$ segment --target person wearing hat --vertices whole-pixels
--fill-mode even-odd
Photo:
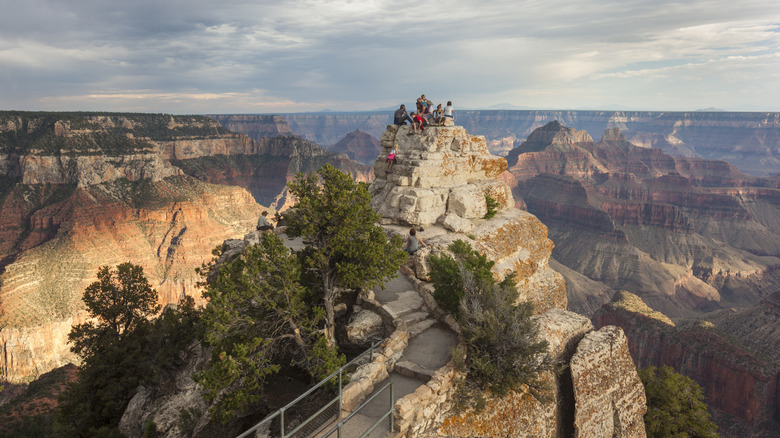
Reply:
[[[274,226],[270,224],[266,218],[267,214],[268,216],[268,211],[263,211],[258,221],[257,226],[257,230],[262,231],[268,231],[273,230]]]

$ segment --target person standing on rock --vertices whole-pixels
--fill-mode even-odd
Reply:
[[[416,236],[416,232],[415,228],[411,228],[409,232],[409,237],[407,238],[405,251],[411,255],[412,255],[422,247],[428,246],[422,240]]]
[[[394,112],[394,125],[405,125],[407,120],[408,120],[411,125],[413,121],[409,116],[406,111],[405,105],[402,104],[399,109]]]
[[[260,231],[268,231],[273,230],[274,226],[270,224],[266,218],[267,214],[268,216],[268,211],[263,211],[258,221],[256,229]]]
[[[386,169],[386,173],[390,173],[394,164],[396,161],[396,151],[395,147],[393,147],[388,155],[386,159],[387,165]]]

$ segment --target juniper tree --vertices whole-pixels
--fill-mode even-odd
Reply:
[[[326,163],[314,174],[298,174],[295,181],[288,183],[290,193],[298,199],[298,203],[284,215],[288,225],[287,234],[294,237],[302,236],[305,247],[301,253],[305,276],[309,284],[320,292],[325,313],[325,326],[327,338],[331,344],[336,345],[334,305],[344,289],[373,287],[394,276],[407,255],[401,248],[402,241],[399,235],[388,240],[382,228],[377,225],[381,216],[371,207],[371,197],[366,183],[357,183],[348,175]]]
[[[213,346],[212,355],[207,369],[197,375],[196,380],[205,388],[207,399],[215,400],[211,413],[216,420],[224,422],[264,398],[263,388],[268,377],[280,371],[283,366],[292,365],[309,372],[315,380],[326,377],[345,362],[344,356],[329,346],[321,332],[324,316],[318,297],[301,284],[301,271],[298,258],[285,247],[281,238],[274,234],[264,234],[259,245],[248,246],[237,258],[220,266],[206,287],[204,296],[210,300],[203,313],[206,342]],[[210,271],[203,274],[209,277]]]
[[[669,365],[658,368],[652,367],[639,371],[639,375],[644,385],[647,399],[647,411],[645,415],[645,421],[647,436],[651,438],[659,437],[702,438],[717,437],[717,426],[710,421],[710,416],[701,387],[693,380],[676,372]]]

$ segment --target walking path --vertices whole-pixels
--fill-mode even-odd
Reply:
[[[457,334],[447,327],[440,324],[426,311],[422,298],[405,276],[399,272],[395,278],[385,284],[384,291],[379,287],[373,289],[377,301],[383,304],[383,308],[395,319],[401,319],[405,321],[409,330],[410,341],[387,379],[375,385],[375,392],[382,388],[389,382],[393,383],[394,399],[397,400],[413,392],[420,386],[428,382],[437,369],[445,365],[451,359],[450,350],[457,342]],[[342,437],[358,437],[387,412],[390,406],[390,393],[386,390],[346,423],[342,429]],[[389,420],[384,420],[368,437],[379,438],[387,436],[390,431]]]
[[[435,372],[451,359],[450,350],[458,341],[457,334],[447,327],[439,323],[426,309],[422,298],[410,281],[399,271],[395,277],[384,284],[384,289],[376,286],[373,290],[376,299],[393,319],[400,319],[406,322],[409,332],[409,343],[387,379],[375,385],[375,393],[389,382],[393,383],[394,399],[397,400],[413,392],[420,386],[428,382]],[[390,407],[390,392],[386,390],[346,423],[341,430],[341,437],[358,437],[387,412]],[[368,436],[372,438],[381,438],[387,436],[390,431],[389,420],[385,420]],[[291,239],[285,235],[281,235],[285,240],[285,245],[292,249],[302,249],[301,238]],[[320,433],[327,432],[335,423],[323,429]]]

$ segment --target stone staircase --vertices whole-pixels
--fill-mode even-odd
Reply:
[[[411,282],[400,272],[396,277],[384,285],[384,289],[377,287],[373,291],[376,300],[391,319],[405,321],[409,334],[409,343],[396,363],[386,379],[376,384],[375,389],[367,398],[372,396],[389,382],[393,383],[394,399],[397,400],[413,392],[419,387],[429,381],[437,369],[446,364],[451,359],[450,350],[458,341],[457,334],[447,327],[440,324],[425,308],[424,301]],[[390,406],[390,392],[386,390],[369,403],[346,423],[341,431],[341,437],[358,437],[387,412]],[[377,438],[388,436],[390,432],[389,420],[384,420],[368,437]]]

